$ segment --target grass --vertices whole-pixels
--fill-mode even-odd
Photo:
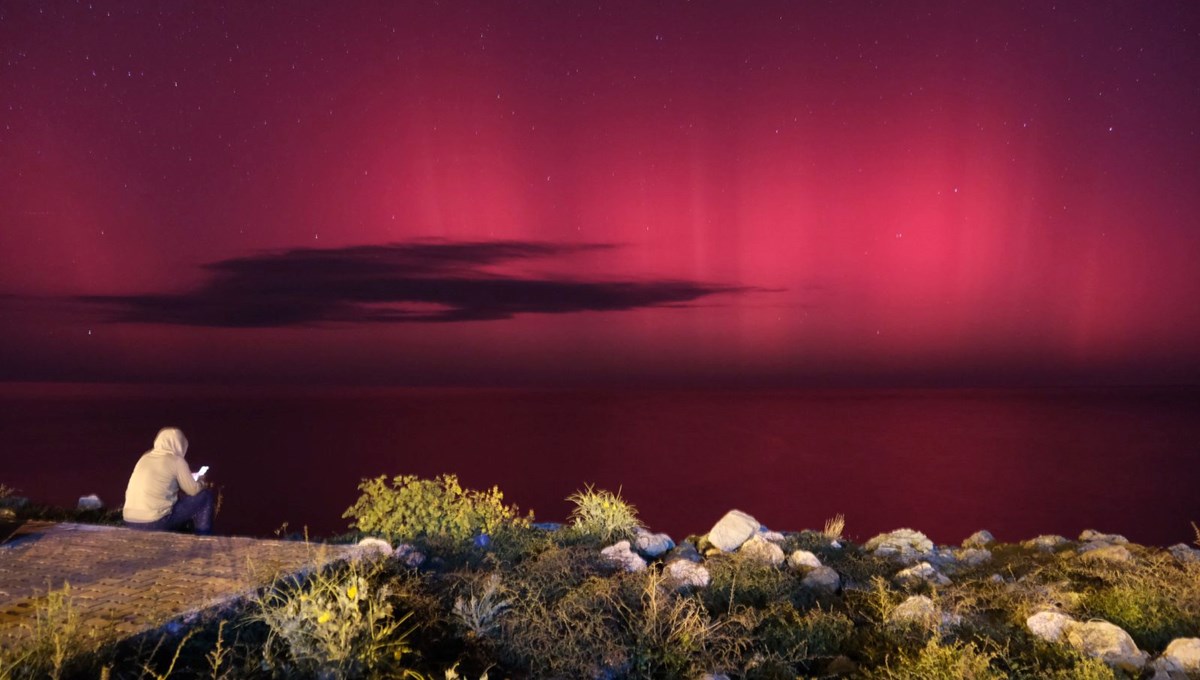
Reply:
[[[637,516],[636,508],[621,498],[619,490],[616,494],[606,490],[597,490],[590,484],[566,498],[575,506],[570,513],[570,523],[573,529],[581,535],[606,543],[633,538],[637,529],[643,527]]]

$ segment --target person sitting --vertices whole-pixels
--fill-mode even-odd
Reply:
[[[134,468],[126,490],[123,518],[126,526],[133,529],[155,531],[185,531],[189,524],[197,535],[211,535],[215,503],[213,491],[208,486],[204,477],[195,478],[185,460],[189,442],[179,428],[167,427],[158,432],[152,449],[143,454]]]

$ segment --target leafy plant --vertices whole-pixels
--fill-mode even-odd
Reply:
[[[944,643],[933,637],[917,654],[903,657],[894,667],[887,665],[882,669],[879,677],[891,680],[1003,680],[1005,675],[991,665],[994,658],[993,654],[981,651],[971,643]]]
[[[613,541],[633,538],[637,529],[642,527],[634,507],[621,498],[619,491],[615,494],[606,490],[597,490],[591,485],[586,485],[584,489],[576,492],[566,499],[575,505],[569,516],[572,527],[581,534],[607,543]]]
[[[520,518],[517,506],[504,506],[502,493],[495,487],[485,492],[463,489],[455,475],[442,475],[429,481],[409,475],[394,476],[389,486],[386,476],[363,480],[359,487],[362,495],[342,516],[355,519],[350,526],[366,533],[379,534],[391,540],[409,541],[422,537],[446,538],[458,541],[465,540],[479,534],[493,534],[508,525],[528,525],[531,518]]]
[[[410,630],[401,628],[410,616],[394,616],[390,587],[377,583],[382,564],[359,561],[316,573],[307,579],[298,576],[286,579],[257,596],[255,618],[269,627],[268,651],[281,641],[292,664],[302,672],[330,672],[338,676],[358,676],[370,671],[391,673],[389,677],[422,678],[419,674],[401,664],[412,651],[405,642]]]

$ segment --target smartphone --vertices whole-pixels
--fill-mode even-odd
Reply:
[[[203,464],[198,472],[193,473],[193,478],[197,480],[205,475],[209,471],[209,466]]]

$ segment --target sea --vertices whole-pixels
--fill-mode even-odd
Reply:
[[[304,532],[327,537],[349,529],[343,513],[357,499],[360,480],[379,476],[455,474],[470,489],[500,488],[507,502],[534,512],[538,521],[563,522],[572,509],[566,497],[588,485],[620,493],[649,528],[677,538],[704,533],[728,510],[737,508],[775,530],[821,529],[827,518],[843,513],[847,536],[858,541],[902,526],[922,531],[939,543],[956,543],[980,528],[1007,542],[1052,533],[1074,538],[1085,528],[1121,534],[1138,543],[1165,545],[1196,540],[1191,521],[1200,521],[1200,388],[683,390],[437,389],[17,384],[0,384],[0,481],[35,502],[73,506],[82,495],[97,494],[108,507],[120,507],[128,475],[161,426],[180,426],[191,442],[188,459],[194,470],[205,464],[222,497],[217,532],[266,537]]]

